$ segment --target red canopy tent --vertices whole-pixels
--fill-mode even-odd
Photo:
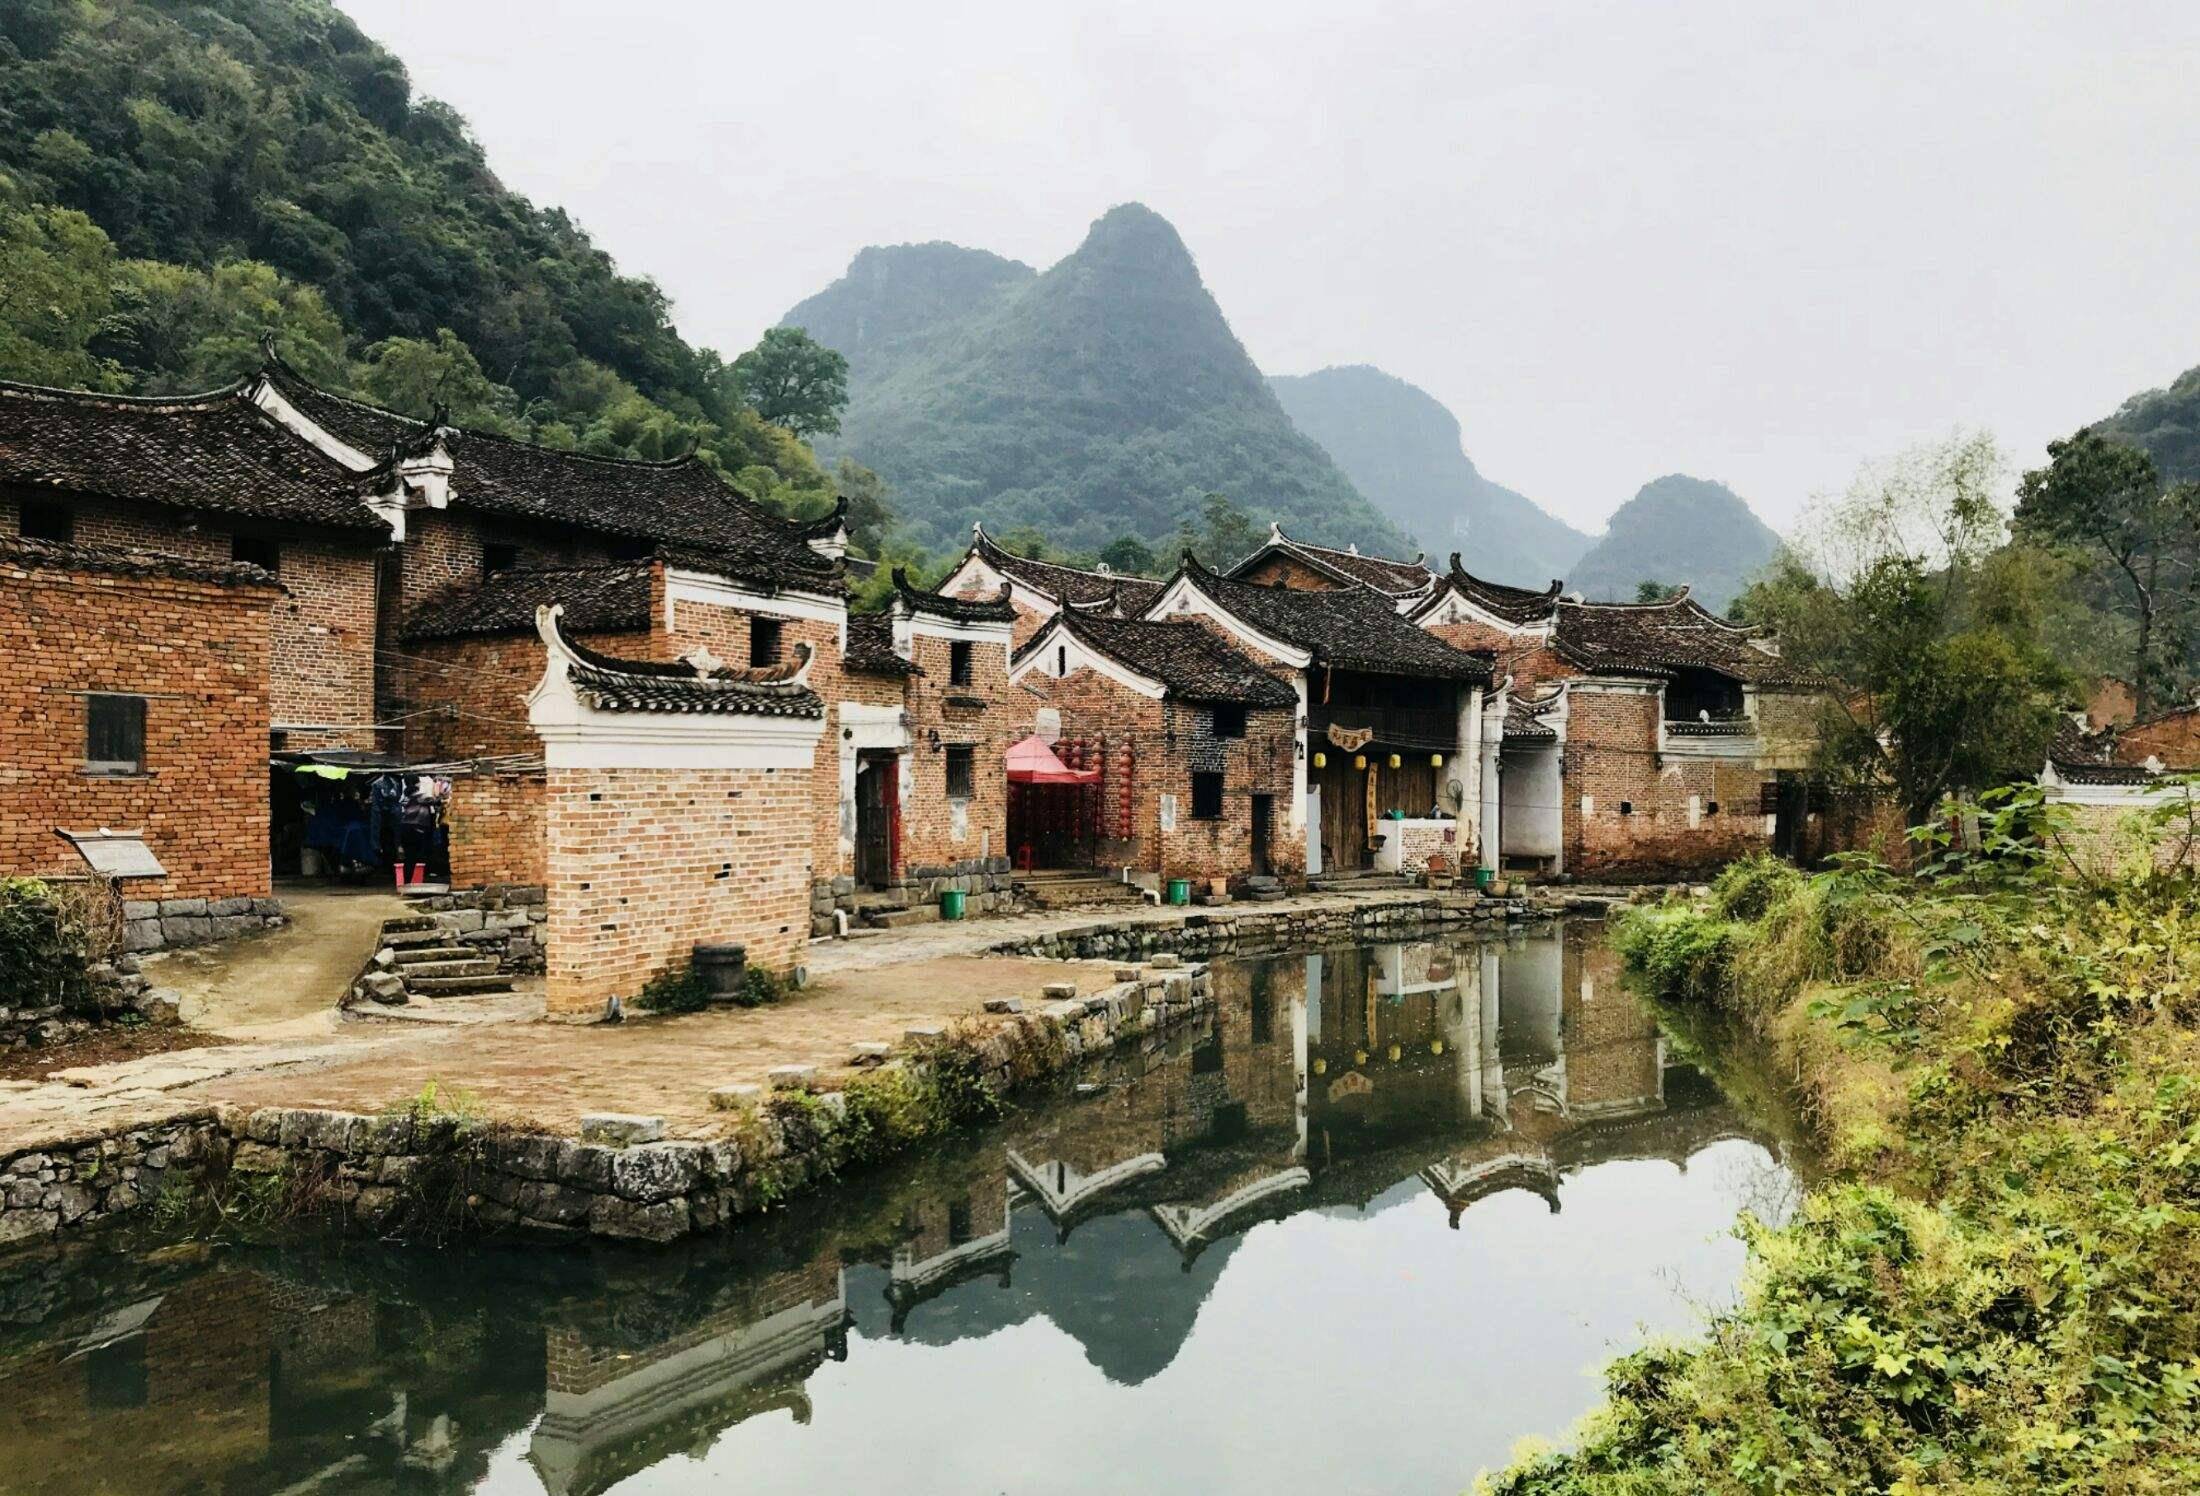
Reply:
[[[1036,735],[1031,735],[1011,746],[1006,753],[1006,772],[1009,783],[1043,785],[1082,785],[1097,784],[1103,776],[1099,769],[1075,770],[1063,764],[1046,742]]]

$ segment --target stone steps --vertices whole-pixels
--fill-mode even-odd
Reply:
[[[1137,903],[1143,901],[1143,892],[1138,886],[1110,878],[1087,877],[1078,879],[1057,879],[1032,883],[1019,878],[1017,886],[1019,891],[1047,910],[1116,903]]]
[[[379,939],[383,947],[403,948],[441,945],[447,938],[445,931],[438,925],[431,923],[426,929],[385,929]]]
[[[426,964],[450,961],[475,959],[475,951],[467,945],[445,944],[441,945],[417,945],[394,949],[392,955],[393,965],[402,970]]]
[[[409,986],[417,986],[424,982],[441,979],[498,975],[499,963],[493,959],[467,957],[463,958],[419,963],[402,967],[400,972]]]
[[[464,994],[507,992],[511,990],[511,977],[493,972],[487,974],[450,976],[414,979],[407,977],[406,987],[414,993],[424,996],[437,997]]]
[[[1403,889],[1413,886],[1412,881],[1402,875],[1365,872],[1354,872],[1337,875],[1317,875],[1309,878],[1308,887],[1315,892],[1353,892]]]
[[[863,922],[868,928],[895,929],[923,923],[936,922],[942,917],[936,905],[918,905],[909,907],[879,908],[864,913]]]

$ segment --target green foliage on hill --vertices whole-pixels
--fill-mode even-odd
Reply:
[[[1475,575],[1512,584],[1541,587],[1554,577],[1564,577],[1590,545],[1589,538],[1546,512],[1530,499],[1483,476],[1463,451],[1459,423],[1452,413],[1423,390],[1369,365],[1330,368],[1302,376],[1272,376],[1269,381],[1294,424],[1321,445],[1375,507],[1410,533],[1439,571],[1455,550]]]
[[[1147,208],[1125,204],[1099,219],[1079,250],[1040,275],[993,256],[936,245],[864,252],[843,280],[785,317],[851,359],[851,400],[836,449],[884,474],[912,531],[930,545],[957,547],[978,518],[997,531],[1035,524],[1060,545],[1091,552],[1127,534],[1158,546],[1213,492],[1224,493],[1262,523],[1274,518],[1309,539],[1409,554],[1416,547],[1361,496],[1320,447],[1296,430],[1232,332],[1174,229]]]
[[[2127,400],[2114,414],[2091,429],[2140,448],[2151,457],[2161,478],[2171,483],[2200,481],[2200,366],[2185,372],[2166,388],[2144,392]]]
[[[569,217],[504,189],[456,112],[413,95],[404,67],[324,0],[221,0],[197,5],[0,0],[0,282],[0,377],[156,393],[209,388],[253,368],[262,332],[275,330],[283,353],[312,377],[423,416],[440,401],[459,422],[604,454],[666,456],[695,448],[761,498],[802,514],[828,506],[833,484],[801,441],[748,406],[726,361],[679,338],[664,293],[650,280],[624,275]]]
[[[1688,583],[1693,598],[1715,611],[1723,610],[1753,577],[1770,564],[1780,548],[1780,538],[1754,514],[1746,502],[1723,484],[1676,474],[1649,482],[1612,515],[1604,535],[1580,558],[1568,576],[1569,586],[1592,600],[1632,601],[1642,581]]]

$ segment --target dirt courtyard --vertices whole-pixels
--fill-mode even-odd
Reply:
[[[858,1073],[847,1065],[853,1043],[864,1041],[900,1042],[909,1027],[944,1026],[980,1012],[989,997],[1019,997],[1036,1008],[1048,983],[1074,981],[1083,994],[1112,984],[1114,964],[1000,956],[953,955],[823,974],[807,988],[768,1008],[719,1010],[674,1017],[635,1017],[615,1027],[540,1022],[428,1028],[376,1045],[357,1059],[232,1073],[179,1090],[177,1099],[376,1112],[418,1096],[431,1081],[442,1094],[462,1093],[486,1115],[571,1132],[583,1113],[609,1111],[662,1115],[674,1135],[707,1135],[724,1120],[708,1108],[708,1091],[732,1083],[764,1084],[770,1068],[791,1064],[816,1065],[821,1086]]]

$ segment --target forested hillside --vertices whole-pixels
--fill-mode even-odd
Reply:
[[[864,252],[843,280],[783,318],[849,356],[851,399],[836,447],[882,474],[896,495],[896,509],[917,538],[939,547],[960,544],[975,518],[998,530],[1035,525],[1060,546],[1092,552],[1125,535],[1167,545],[1210,492],[1225,494],[1260,522],[1275,519],[1310,539],[1410,554],[1416,546],[1363,498],[1321,448],[1296,429],[1230,329],[1175,229],[1148,208],[1126,204],[1100,218],[1079,250],[1039,275],[991,255],[942,245]]]
[[[2114,415],[2096,425],[2102,433],[2140,447],[2151,457],[2161,477],[2172,482],[2200,482],[2200,366],[2185,372],[2167,388],[2143,392],[2127,400]]]
[[[679,337],[659,287],[621,272],[569,217],[505,190],[455,111],[413,95],[404,67],[324,0],[220,0],[198,5],[0,0],[0,279],[22,293],[0,300],[0,377],[156,392],[221,384],[253,366],[260,332],[273,326],[285,356],[318,379],[420,415],[440,401],[458,422],[607,453],[665,457],[697,446],[759,496],[805,513],[825,504],[832,484],[799,441],[750,410],[726,360]]]
[[[1592,600],[1633,601],[1642,583],[1690,584],[1693,596],[1707,607],[1721,611],[1780,551],[1780,538],[1754,514],[1746,502],[1723,484],[1676,474],[1649,482],[1612,515],[1605,533],[1574,566],[1567,585]]]
[[[1590,538],[1557,519],[1524,496],[1483,476],[1463,449],[1458,419],[1428,393],[1372,366],[1333,367],[1302,376],[1272,376],[1270,382],[1294,424],[1326,450],[1365,497],[1412,535],[1440,570],[1451,552],[1460,552],[1467,567],[1478,575],[1512,584],[1540,586],[1553,577],[1563,577],[1590,545]]]

